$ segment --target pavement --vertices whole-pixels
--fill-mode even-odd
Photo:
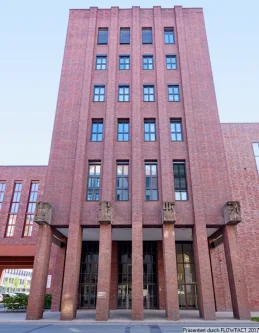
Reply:
[[[183,327],[187,328],[211,328],[206,332],[222,332],[220,328],[224,327],[229,329],[222,331],[225,332],[230,332],[231,328],[246,328],[240,332],[259,332],[259,325],[253,324],[248,324],[239,326],[234,324],[226,324],[222,325],[216,324],[211,325],[207,324],[198,325],[168,324],[169,325],[155,324],[144,325],[138,324],[133,325],[117,324],[109,324],[111,323],[100,324],[96,323],[91,325],[89,324],[75,324],[74,322],[70,322],[65,324],[44,324],[42,323],[38,325],[34,323],[28,324],[0,324],[0,333],[179,333],[183,333]]]
[[[144,321],[131,321],[131,310],[110,310],[110,319],[106,322],[95,322],[95,310],[78,310],[76,319],[72,321],[60,321],[60,313],[56,312],[44,311],[43,319],[36,321],[25,321],[26,312],[8,312],[0,305],[0,333],[78,333],[166,333],[183,332],[183,327],[208,327],[212,328],[231,327],[250,327],[254,329],[241,332],[255,332],[259,333],[259,323],[255,323],[249,320],[237,320],[233,318],[233,312],[216,312],[216,321],[206,321],[198,317],[200,312],[193,310],[180,310],[181,319],[178,322],[165,320],[165,311],[159,310],[144,310]],[[259,312],[253,312],[251,316],[259,316]]]

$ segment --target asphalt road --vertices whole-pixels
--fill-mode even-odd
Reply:
[[[185,325],[181,324],[165,325],[126,325],[104,324],[95,324],[89,325],[81,324],[72,324],[67,324],[0,324],[0,332],[3,333],[183,333],[183,327],[209,327],[213,328],[230,327],[249,327],[254,329],[249,331],[255,332],[259,332],[259,324],[245,324],[240,325],[222,324],[218,325],[214,324],[210,325]],[[248,328],[245,332],[249,332]]]

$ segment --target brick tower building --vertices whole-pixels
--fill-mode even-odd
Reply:
[[[259,124],[241,125],[220,124],[217,107],[202,9],[187,9],[178,6],[168,9],[160,8],[102,9],[70,10],[69,21],[49,163],[48,167],[4,167],[0,168],[2,184],[9,186],[5,196],[6,205],[1,214],[4,250],[0,248],[0,259],[6,249],[13,250],[19,245],[25,257],[29,255],[34,266],[26,319],[41,319],[43,311],[43,304],[48,274],[52,274],[51,292],[53,296],[52,310],[61,310],[61,320],[70,320],[76,317],[77,309],[96,308],[96,320],[108,320],[110,309],[132,309],[132,319],[140,320],[144,319],[144,309],[164,309],[167,319],[176,320],[180,318],[179,309],[198,309],[202,318],[209,320],[216,319],[216,311],[233,310],[234,317],[241,319],[250,318],[250,310],[259,308],[258,269],[259,244],[255,242],[251,245],[248,240],[259,231],[255,224],[258,214],[259,187],[255,156],[259,150]],[[17,203],[17,195],[24,180],[27,190],[24,194],[19,218],[13,224],[11,203]],[[244,259],[249,250],[256,254],[247,264]],[[28,193],[38,192],[40,197],[36,199],[31,194],[28,204]],[[34,216],[37,200],[41,201]],[[7,267],[2,258],[1,268]],[[240,149],[236,157],[236,143]],[[247,195],[252,187],[254,195]],[[34,206],[30,212],[30,201]]]

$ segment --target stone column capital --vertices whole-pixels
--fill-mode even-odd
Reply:
[[[175,203],[173,202],[163,202],[163,208],[162,206],[163,214],[163,224],[175,224],[176,220]]]
[[[112,222],[112,205],[110,201],[100,201],[99,204],[99,213],[98,220],[100,224],[111,224]]]
[[[225,203],[223,210],[224,214],[224,218],[225,224],[230,225],[235,225],[242,221],[241,212],[241,206],[239,201],[229,201]]]
[[[36,207],[36,212],[34,220],[38,225],[49,225],[51,224],[52,208],[51,204],[47,202],[43,202],[39,201],[41,202],[37,202]]]

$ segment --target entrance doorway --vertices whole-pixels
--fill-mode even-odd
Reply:
[[[79,288],[79,308],[92,309],[96,308],[97,281],[98,279],[98,265],[99,243],[97,242],[83,242],[82,247],[82,252],[80,273]]]
[[[117,307],[120,309],[131,309],[132,307],[132,242],[118,242],[118,300]]]
[[[157,286],[157,243],[153,242],[145,241],[143,244],[143,303],[144,309],[156,309],[158,305]],[[132,309],[132,242],[118,242],[118,303],[117,305],[119,309]]]
[[[178,243],[177,241],[176,245],[177,265],[178,287],[179,309],[198,309],[197,300],[197,286],[195,274],[195,269],[193,251],[193,244],[190,242],[186,242]]]

